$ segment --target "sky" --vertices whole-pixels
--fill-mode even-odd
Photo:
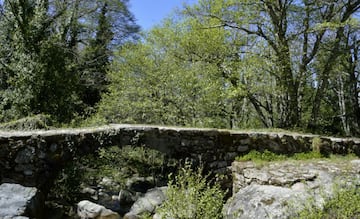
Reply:
[[[134,15],[137,21],[137,24],[141,26],[143,30],[150,30],[153,25],[160,24],[162,20],[172,13],[176,7],[182,8],[183,3],[190,4],[197,2],[197,0],[130,0],[129,3],[130,7],[129,8]]]

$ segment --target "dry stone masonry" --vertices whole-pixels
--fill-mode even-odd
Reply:
[[[166,154],[170,157],[181,159],[190,158],[204,163],[207,168],[220,172],[226,171],[226,167],[230,166],[235,157],[248,152],[253,149],[261,151],[266,149],[278,153],[290,154],[297,152],[305,152],[311,150],[314,139],[317,139],[317,147],[324,153],[343,153],[353,152],[360,156],[360,139],[342,138],[330,138],[311,135],[280,133],[234,131],[226,130],[183,128],[154,126],[114,124],[95,128],[51,130],[47,131],[11,132],[0,132],[0,183],[8,182],[17,183],[27,186],[35,186],[40,189],[44,189],[57,170],[76,157],[94,152],[97,148],[115,145],[120,147],[125,145],[144,146],[157,150]]]

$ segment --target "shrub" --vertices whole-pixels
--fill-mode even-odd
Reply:
[[[81,182],[84,177],[84,174],[79,165],[78,161],[73,161],[73,162],[69,164],[63,169],[58,174],[50,191],[51,197],[55,199],[59,199],[63,202],[67,202],[65,203],[70,204],[77,202],[78,200],[79,195],[81,191]]]
[[[329,199],[325,203],[323,209],[319,208],[314,205],[308,205],[311,207],[308,207],[298,213],[297,218],[302,219],[330,219],[335,218],[339,219],[356,218],[360,218],[360,188],[354,185],[349,186],[341,187],[335,187],[335,194]]]
[[[185,167],[181,168],[175,178],[168,183],[167,200],[157,209],[157,213],[164,218],[200,219],[209,218],[215,219],[218,218],[222,218],[221,212],[223,205],[223,201],[225,192],[221,190],[219,185],[211,181],[207,181],[207,177],[202,177],[202,170],[200,167],[197,172],[192,170],[189,164],[185,164]]]

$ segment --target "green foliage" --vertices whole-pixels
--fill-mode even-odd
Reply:
[[[105,177],[112,179],[114,183],[118,184],[120,187],[115,189],[125,188],[126,180],[134,175],[147,177],[148,176],[154,176],[156,179],[161,180],[166,177],[167,168],[173,168],[177,163],[166,159],[163,154],[157,151],[143,147],[138,147],[126,146],[122,148],[116,146],[107,148],[100,148],[96,154],[85,156],[67,165],[60,173],[55,181],[51,194],[57,198],[63,199],[70,203],[75,203],[79,197],[81,185],[96,185]]]
[[[310,152],[296,153],[291,156],[290,159],[299,160],[303,160],[320,159],[325,157],[319,152],[317,151],[312,151]]]
[[[54,182],[54,184],[51,188],[50,192],[50,196],[51,198],[61,200],[61,202],[66,202],[71,205],[72,204],[77,202],[80,201],[79,198],[81,190],[81,185],[82,181],[84,178],[84,172],[81,166],[82,165],[79,165],[78,161],[73,161],[64,167],[60,172],[56,178]]]
[[[50,129],[52,125],[52,120],[50,116],[41,114],[39,115],[32,116],[30,117],[26,117],[18,120],[12,121],[6,123],[0,124],[0,129],[11,130],[29,130],[46,129]]]
[[[143,123],[220,128],[279,128],[309,130],[320,134],[354,135],[359,134],[360,120],[358,61],[360,48],[357,37],[359,33],[359,19],[355,15],[359,2],[332,1],[323,5],[321,0],[307,1],[256,1],[251,4],[246,0],[201,0],[178,11],[138,39],[138,28],[128,8],[129,0],[61,1],[7,0],[0,2],[0,101],[0,121],[4,122],[42,113],[50,115],[60,123],[76,123],[97,112],[94,118],[84,123]]]
[[[312,140],[312,151],[320,152],[321,147],[322,143],[322,141],[320,137],[314,137]]]
[[[167,199],[156,211],[163,218],[189,218],[199,219],[222,218],[221,212],[223,204],[224,193],[216,183],[207,181],[207,178],[202,176],[202,169],[200,168],[196,171],[192,170],[189,164],[185,164],[185,167],[181,168],[175,178],[169,182],[166,195]]]
[[[248,153],[244,155],[236,157],[237,162],[238,161],[251,161],[255,163],[256,164],[261,165],[268,162],[279,161],[293,160],[294,161],[296,160],[301,161],[321,159],[327,159],[333,161],[340,161],[345,159],[349,160],[350,159],[355,159],[358,157],[357,156],[351,153],[345,155],[338,155],[332,154],[329,156],[325,156],[318,151],[312,151],[308,152],[296,153],[290,155],[278,154],[272,152],[268,150],[264,150],[263,152],[255,151],[257,150],[253,150]]]
[[[268,150],[261,152],[254,150],[253,150],[248,153],[242,156],[237,157],[236,160],[239,161],[252,161],[258,164],[260,164],[266,162],[280,161],[289,160],[307,160],[324,158],[324,156],[318,152],[316,151],[307,152],[299,153],[295,153],[291,155],[277,154],[272,152]]]
[[[98,116],[105,119],[108,123],[140,123],[213,127],[227,127],[222,114],[222,104],[223,100],[220,83],[211,79],[211,75],[215,73],[214,67],[201,63],[189,64],[189,68],[183,68],[177,63],[172,63],[173,57],[169,56],[165,53],[156,54],[158,48],[150,48],[158,45],[152,43],[147,45],[130,45],[122,50],[121,56],[126,62],[117,63],[113,68],[119,70],[111,71],[109,75],[111,82],[109,89],[109,94],[104,96],[98,110]],[[139,56],[148,58],[139,61]]]
[[[167,193],[166,192],[167,199],[156,211],[163,218],[201,219],[206,218],[222,218],[221,212],[223,205],[224,191],[221,190],[219,185],[213,182],[208,182],[206,177],[203,177],[201,167],[196,171],[192,170],[189,164],[185,164],[185,167],[181,168],[175,178],[175,179],[169,181]]]
[[[306,130],[314,125],[316,131],[323,133],[343,133],[339,129],[346,129],[347,119],[340,120],[338,115],[347,115],[347,111],[353,108],[350,104],[339,110],[341,104],[332,104],[343,98],[343,104],[351,103],[348,95],[339,96],[346,91],[341,87],[332,70],[337,70],[333,63],[332,57],[337,58],[341,53],[336,47],[343,38],[334,32],[343,28],[353,28],[357,25],[347,26],[348,20],[354,22],[352,17],[343,18],[342,26],[337,25],[341,16],[335,8],[342,8],[352,14],[351,8],[341,3],[334,3],[334,7],[323,5],[318,0],[313,3],[299,2],[286,2],[282,4],[272,1],[256,2],[248,5],[246,0],[238,2],[230,0],[221,1],[213,0],[199,2],[168,18],[163,23],[144,34],[141,42],[123,47],[116,55],[115,63],[109,73],[110,85],[109,93],[103,99],[99,105],[97,117],[109,122],[143,123],[226,128],[249,127],[253,128],[264,127],[299,128]],[[331,19],[331,23],[321,15],[321,11],[326,11]],[[249,24],[260,24],[257,30],[252,30]],[[333,89],[327,89],[329,79]],[[333,33],[328,36],[325,32]],[[358,101],[353,102],[358,106]],[[285,23],[290,25],[279,25]]]
[[[84,52],[84,64],[87,65],[83,73],[82,77],[84,90],[82,95],[85,103],[91,107],[93,107],[100,99],[102,93],[106,91],[106,87],[108,83],[106,76],[109,67],[110,61],[110,57],[112,53],[109,47],[114,34],[111,29],[111,25],[109,20],[108,11],[108,4],[104,3],[102,6],[100,16],[99,14],[98,23],[95,39],[91,39],[89,45]]]
[[[123,47],[118,53],[109,75],[111,83],[109,87],[109,94],[104,95],[98,109],[98,117],[104,118],[108,122],[143,123],[208,127],[229,127],[229,121],[225,101],[227,101],[224,89],[225,82],[221,77],[221,70],[218,65],[216,54],[224,52],[228,47],[223,44],[226,37],[221,31],[214,30],[198,31],[193,27],[188,30],[183,28],[187,25],[194,25],[191,20],[183,23],[177,23],[169,20],[165,22],[163,26],[155,28],[149,33],[144,36],[143,42],[136,44],[129,44]],[[193,53],[199,54],[199,58],[195,58]],[[211,42],[212,47],[206,47]]]
[[[5,10],[3,16],[6,17],[0,25],[4,27],[11,24],[15,27],[11,30],[5,28],[1,31],[8,37],[3,39],[2,44],[8,45],[1,49],[9,52],[5,60],[2,62],[7,79],[7,84],[0,98],[0,106],[2,109],[2,115],[0,115],[0,120],[7,121],[23,117],[41,113],[48,114],[59,121],[65,121],[72,116],[78,103],[76,95],[78,85],[77,74],[75,75],[71,66],[75,61],[71,59],[73,52],[67,46],[65,42],[56,34],[50,34],[50,27],[53,23],[52,16],[47,13],[47,5],[43,2],[36,4],[32,1],[29,0],[25,1],[14,1],[11,3],[5,1]],[[23,10],[22,17],[16,12]]]
[[[99,182],[104,177],[109,177],[116,183],[123,187],[125,187],[126,179],[134,175],[143,176],[154,176],[161,180],[161,179],[165,178],[165,172],[168,167],[167,165],[173,165],[167,163],[163,153],[143,147],[138,147],[126,146],[122,148],[116,146],[108,148],[100,148],[97,157],[86,157],[80,161],[86,169],[84,173],[85,177],[84,182],[86,183]]]
[[[325,219],[336,218],[340,219],[355,218],[360,218],[360,188],[353,185],[351,186],[336,187],[334,195],[325,202],[323,209],[319,209],[318,207],[314,206],[309,207],[299,212],[296,218],[307,219]]]
[[[153,219],[152,215],[150,214],[152,213],[146,212],[145,212],[140,215],[138,215],[139,219]]]
[[[132,172],[146,177],[146,174],[150,174],[160,173],[162,168],[166,165],[165,160],[165,156],[161,152],[143,147],[138,147],[126,146],[121,148],[114,146],[109,148],[104,149],[104,148],[99,149],[99,163],[102,167],[99,168],[110,169],[115,168],[114,171],[116,171],[116,167],[121,168],[125,166],[129,168]]]
[[[0,41],[3,46],[0,49],[0,123],[36,114],[48,114],[59,123],[68,123],[75,117],[87,116],[94,103],[89,103],[88,99],[84,92],[84,88],[91,90],[100,90],[96,85],[106,86],[99,78],[104,78],[111,53],[113,40],[120,44],[139,29],[134,23],[132,14],[127,10],[127,1],[100,0],[94,1],[51,1],[16,0],[0,2],[1,11],[0,20]],[[83,47],[89,43],[89,49]],[[121,25],[121,30],[114,30]],[[97,83],[85,83],[84,81],[93,82]],[[98,96],[94,101],[99,101]],[[112,10],[106,10],[110,6]]]
[[[287,156],[279,154],[276,154],[268,150],[261,152],[254,150],[253,150],[248,153],[242,156],[236,158],[237,161],[248,161],[259,162],[263,161],[268,162],[275,161],[279,161],[287,159]]]

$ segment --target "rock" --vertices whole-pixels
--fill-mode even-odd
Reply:
[[[359,171],[360,166],[360,162],[354,161],[343,161],[339,162],[333,161],[294,161],[272,162],[262,166],[258,166],[251,162],[233,162],[232,167],[234,179],[233,185],[235,195],[227,201],[223,209],[223,214],[225,219],[278,218],[289,218],[294,217],[296,213],[304,208],[306,204],[311,204],[321,208],[324,204],[326,199],[333,195],[333,189],[335,185],[353,183],[360,184],[360,175]]]
[[[96,189],[89,187],[84,187],[81,191],[81,193],[85,195],[86,196],[88,196],[94,200],[98,200],[98,191]]]
[[[151,177],[133,177],[127,180],[126,185],[129,190],[137,192],[146,193],[148,189],[156,187],[155,186],[155,180],[154,178],[150,176]]]
[[[120,215],[117,213],[105,208],[105,207],[91,202],[86,200],[79,202],[77,206],[78,206],[77,211],[78,216],[82,219],[120,219]]]
[[[287,214],[289,213],[287,208],[284,207],[295,201],[299,202],[299,200],[304,201],[308,196],[302,194],[302,191],[294,190],[287,188],[277,186],[267,185],[261,185],[253,184],[242,189],[229,201],[227,203],[224,208],[223,215],[224,213],[224,218],[232,219],[239,218],[255,219],[260,218],[286,218]]]
[[[46,201],[45,204],[46,207],[45,214],[44,218],[49,219],[62,219],[70,217],[73,218],[76,216],[76,212],[71,208],[73,207],[65,204],[67,203],[58,203],[52,200],[53,201]]]
[[[5,183],[0,185],[0,218],[29,218],[27,217],[34,218],[42,218],[44,210],[44,200],[42,195],[36,188],[32,187],[25,187],[18,184],[13,184]]]
[[[84,186],[83,190],[82,188],[82,193],[88,197],[84,196],[84,199],[95,200],[97,204],[98,204],[105,207],[106,208],[116,212],[122,212],[123,210],[120,206],[120,204],[118,198],[118,192],[121,186],[121,185],[114,180],[110,177],[103,177],[100,182],[96,185],[90,185]]]
[[[14,217],[5,217],[2,219],[29,219],[29,217],[21,216],[18,216]]]
[[[136,193],[134,195],[131,191],[123,189],[119,191],[118,199],[120,203],[120,205],[126,205],[134,203],[139,197],[138,196]]]
[[[161,214],[155,213],[152,218],[153,219],[163,219],[163,216]]]
[[[99,200],[96,202],[100,205],[104,206],[106,208],[116,212],[122,212],[123,210],[120,205],[120,203],[118,199],[116,198],[119,196],[110,196],[106,194],[107,195],[101,195],[103,194],[99,193]]]
[[[166,198],[165,194],[166,194],[167,187],[161,187],[157,188],[151,189],[144,195],[144,197],[139,198],[132,206],[130,210],[124,217],[124,219],[127,219],[138,218],[137,216],[142,214],[146,212],[150,213],[154,213],[156,207],[162,204]]]
[[[112,179],[108,177],[104,177],[99,184],[99,186],[104,186],[109,187],[114,186],[115,183],[114,183]]]

